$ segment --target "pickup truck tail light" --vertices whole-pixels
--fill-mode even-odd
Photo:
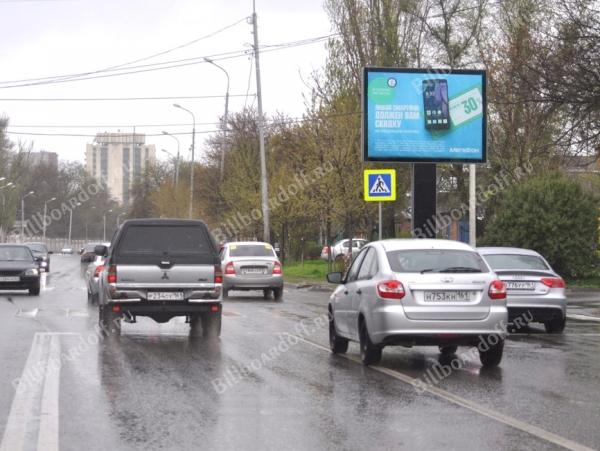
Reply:
[[[400,281],[396,280],[389,280],[377,283],[377,292],[379,297],[383,299],[394,299],[398,300],[403,298],[405,295],[405,290],[403,285]]]
[[[506,285],[503,281],[499,280],[495,280],[491,282],[488,293],[489,297],[493,300],[506,299],[507,294],[507,290]]]
[[[108,269],[107,280],[108,284],[113,284],[117,283],[117,270],[116,265],[110,265]]]
[[[230,275],[234,275],[236,274],[235,269],[233,262],[228,262],[225,269],[225,274]]]
[[[97,278],[99,277],[101,272],[103,271],[104,267],[104,265],[98,265],[95,269],[94,273],[94,277]]]
[[[217,284],[222,284],[223,282],[223,277],[222,268],[220,264],[215,264],[214,269],[214,283]]]
[[[274,264],[272,272],[273,275],[280,275],[282,274],[282,270],[281,265],[279,262],[274,262]]]
[[[550,288],[563,288],[567,287],[563,279],[559,277],[551,277],[547,278],[542,278],[540,281],[541,283]]]

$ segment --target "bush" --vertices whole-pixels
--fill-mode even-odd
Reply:
[[[502,196],[493,216],[489,219],[481,245],[498,246],[512,246],[532,249],[543,255],[558,273],[569,278],[584,277],[594,273],[598,262],[598,199],[592,194],[584,191],[579,183],[558,172],[554,172],[530,179],[520,184],[509,188]]]

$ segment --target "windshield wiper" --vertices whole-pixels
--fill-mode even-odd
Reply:
[[[476,273],[474,272],[479,273],[482,271],[480,269],[471,267],[463,267],[457,266],[459,267],[449,267],[439,271],[440,272],[442,273],[447,272],[454,272],[461,273],[459,272]]]
[[[423,274],[427,272],[436,272],[440,271],[436,268],[431,268],[427,269],[424,269],[419,273]]]

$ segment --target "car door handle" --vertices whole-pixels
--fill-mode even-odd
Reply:
[[[356,293],[359,295],[363,294],[362,293],[362,290],[360,289],[358,289]]]

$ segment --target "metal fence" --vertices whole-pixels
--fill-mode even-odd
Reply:
[[[44,240],[42,236],[26,236],[26,242],[44,242],[50,251],[59,252],[65,248],[71,248],[75,254],[87,243],[99,243],[103,241],[101,239],[93,240],[71,240],[71,242],[66,238],[47,238]],[[5,242],[10,243],[19,243],[20,239],[19,236],[14,235],[5,236]]]

